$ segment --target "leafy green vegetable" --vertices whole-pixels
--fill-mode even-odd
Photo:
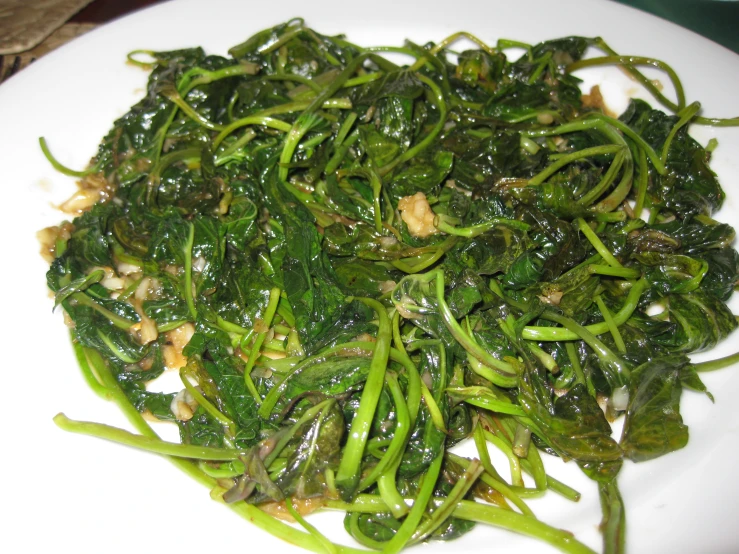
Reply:
[[[532,45],[502,40],[493,48],[464,33],[435,44],[361,48],[340,37],[323,36],[296,19],[258,33],[230,50],[228,57],[206,55],[200,48],[150,53],[154,60],[146,96],[112,126],[88,171],[64,169],[40,143],[54,165],[99,185],[99,201],[59,232],[46,282],[71,322],[75,350],[86,380],[101,397],[116,401],[142,435],[57,416],[59,426],[160,453],[211,488],[211,496],[279,536],[324,552],[352,552],[329,541],[301,515],[318,507],[344,509],[346,530],[362,545],[392,553],[426,540],[451,540],[485,523],[537,537],[568,553],[591,551],[568,534],[536,520],[523,499],[551,490],[576,501],[580,493],[547,475],[539,449],[577,463],[600,491],[604,552],[624,552],[626,518],[616,479],[624,459],[644,461],[686,446],[689,433],[678,409],[683,386],[708,393],[697,372],[726,366],[736,357],[692,366],[685,354],[711,348],[734,330],[738,322],[726,305],[739,277],[734,228],[710,218],[725,200],[704,148],[687,133],[700,105],[687,105],[675,73],[660,61],[617,56],[601,39],[569,37]],[[634,100],[618,120],[585,103],[572,70],[602,63],[618,63],[644,84],[673,115]],[[674,80],[679,102],[671,103],[634,68],[643,63],[659,66]],[[178,424],[181,444],[160,441],[142,415]],[[180,371],[182,390],[151,392],[147,386],[167,369]],[[502,450],[512,475],[505,481],[490,461],[489,446]],[[480,459],[466,459],[448,451],[454,444],[473,438]],[[307,531],[304,535],[269,518],[262,510],[288,513]],[[416,61],[401,68],[381,55],[386,50],[405,53]],[[463,35],[480,45],[452,56],[451,44]],[[614,440],[609,422],[624,414],[622,440]],[[591,45],[607,55],[582,59]],[[524,56],[509,60],[508,48],[524,48]]]
[[[681,371],[689,362],[686,358],[679,356],[670,356],[645,363],[634,371],[629,388],[629,403],[626,414],[621,442],[625,455],[636,461],[648,460],[684,447],[688,441],[688,429],[683,423],[679,410],[679,403],[681,391]]]

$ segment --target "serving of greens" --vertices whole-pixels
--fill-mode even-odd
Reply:
[[[270,533],[315,552],[358,552],[330,541],[303,516],[317,510],[342,510],[346,530],[362,547],[391,553],[423,541],[455,539],[482,523],[529,535],[565,552],[593,552],[570,533],[538,520],[525,500],[551,493],[577,502],[579,493],[546,473],[541,451],[578,465],[601,494],[603,552],[624,552],[627,517],[616,480],[624,460],[646,461],[685,447],[689,435],[678,408],[683,387],[707,393],[698,373],[734,364],[739,356],[692,364],[687,354],[710,349],[735,329],[738,321],[726,305],[739,278],[734,228],[711,218],[725,196],[709,164],[713,143],[704,148],[688,135],[689,124],[739,125],[739,119],[709,119],[699,115],[700,103],[687,104],[678,77],[663,61],[617,54],[600,38],[569,37],[533,45],[501,39],[493,47],[464,32],[424,45],[359,47],[341,36],[323,36],[296,19],[255,34],[222,57],[195,48],[165,52],[136,51],[129,60],[151,70],[145,97],[113,125],[86,171],[72,171],[55,160],[42,138],[41,147],[58,170],[81,179],[79,192],[62,207],[78,216],[42,234],[51,267],[46,279],[66,317],[83,376],[99,397],[116,402],[138,433],[57,415],[58,426],[160,454],[210,489],[212,497]],[[666,112],[635,99],[619,117],[609,113],[597,89],[583,96],[576,70],[597,65],[618,65],[646,88]],[[673,103],[637,68],[647,65],[665,70],[678,96]],[[152,392],[147,386],[166,371],[180,373],[180,392]],[[179,429],[180,443],[163,441],[149,422],[172,421]],[[478,455],[467,459],[452,448],[463,441],[473,442]],[[495,467],[488,448],[500,450],[509,467]],[[623,417],[622,435],[614,436],[610,423]],[[401,66],[392,61],[398,53],[412,61]]]

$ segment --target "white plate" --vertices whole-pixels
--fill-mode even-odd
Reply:
[[[316,30],[329,34],[343,32],[359,44],[401,44],[405,36],[419,42],[438,40],[458,30],[467,30],[492,43],[501,36],[531,42],[572,34],[604,37],[618,52],[658,57],[672,64],[684,81],[688,100],[702,100],[707,115],[739,116],[739,56],[671,24],[611,2],[576,0],[531,0],[515,2],[463,0],[406,5],[396,0],[374,0],[368,3],[284,0],[266,4],[224,0],[204,2],[181,0],[136,13],[83,36],[37,62],[1,86],[0,181],[7,202],[0,235],[6,268],[2,276],[5,339],[0,398],[3,417],[1,475],[4,515],[0,551],[94,553],[251,551],[263,547],[272,551],[294,551],[208,499],[208,493],[161,458],[56,429],[51,419],[60,410],[75,418],[127,426],[115,407],[96,398],[80,378],[59,313],[52,315],[44,278],[46,267],[38,254],[35,231],[62,218],[51,205],[67,197],[74,188],[73,181],[54,172],[40,152],[36,138],[45,135],[58,159],[70,166],[83,168],[114,119],[124,113],[142,93],[146,74],[124,62],[127,51],[142,48],[160,50],[199,45],[220,54],[256,31],[300,15]],[[687,391],[683,397],[683,412],[692,434],[685,450],[640,466],[626,463],[620,481],[627,507],[629,552],[739,552],[739,529],[734,508],[739,487],[733,468],[739,442],[739,379],[735,368],[704,376],[717,402]],[[547,459],[549,470],[583,492],[582,502],[573,504],[553,496],[530,504],[543,521],[568,529],[594,549],[601,548],[597,528],[600,512],[595,486],[582,477],[575,465]],[[720,143],[712,163],[730,197],[719,218],[737,225],[739,129],[694,129],[700,141],[716,136]],[[424,547],[424,552],[488,551],[494,543],[497,551],[550,552],[551,548],[532,540],[480,527],[457,542]],[[587,75],[588,82],[602,82],[611,106],[623,106],[623,92],[632,93],[638,88],[615,70],[594,70]],[[725,355],[736,348],[736,334],[709,356]],[[345,544],[352,543],[335,524],[329,535]],[[311,519],[321,525],[326,516]]]

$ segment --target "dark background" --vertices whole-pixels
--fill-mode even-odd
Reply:
[[[692,30],[734,51],[739,53],[739,1],[733,0],[728,1],[712,0],[616,0],[621,3],[635,7],[647,12],[654,14]]]

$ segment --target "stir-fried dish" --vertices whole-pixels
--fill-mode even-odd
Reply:
[[[689,123],[736,125],[739,121],[702,118],[699,103],[687,104],[676,74],[662,61],[617,55],[602,39],[571,37],[531,45],[502,39],[493,47],[463,32],[436,43],[367,48],[317,33],[296,20],[259,32],[221,57],[196,48],[169,52],[133,52],[130,61],[151,69],[146,96],[112,126],[87,170],[79,172],[60,166],[41,140],[46,156],[63,172],[81,178],[79,191],[62,207],[77,217],[41,234],[51,266],[47,281],[65,315],[84,377],[100,397],[117,402],[137,432],[56,416],[58,426],[160,453],[211,489],[211,496],[282,539],[319,552],[352,552],[353,548],[333,544],[303,516],[315,510],[343,510],[346,530],[360,545],[390,553],[426,540],[452,540],[482,523],[498,526],[543,540],[566,552],[591,552],[570,533],[537,520],[526,500],[555,493],[576,502],[580,493],[547,474],[541,451],[578,465],[601,494],[604,552],[623,552],[626,515],[616,481],[624,459],[642,462],[685,447],[689,434],[678,409],[683,388],[706,392],[698,372],[731,364],[735,357],[694,365],[686,354],[711,348],[738,325],[726,304],[738,279],[733,227],[712,218],[725,196],[709,164],[713,142],[704,148],[687,134]],[[634,99],[619,117],[609,112],[596,88],[584,96],[575,70],[602,64],[619,65],[647,88],[665,111]],[[663,68],[677,91],[675,103],[638,70],[643,64]],[[146,385],[166,371],[179,373],[182,385],[170,393],[151,392]],[[181,443],[159,439],[153,420],[175,422]],[[474,443],[478,455],[467,458],[451,448],[462,441]],[[502,451],[510,467],[494,467],[489,448]],[[401,67],[384,54],[405,54],[410,61]],[[622,434],[615,437],[609,423],[624,417]],[[298,521],[303,531],[280,520]]]

